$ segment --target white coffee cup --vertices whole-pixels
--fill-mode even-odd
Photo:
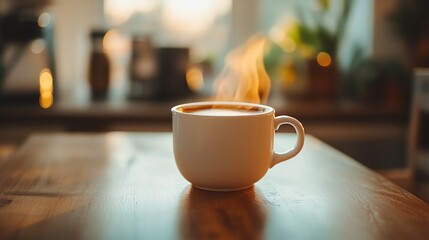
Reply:
[[[182,176],[195,186],[201,189],[216,191],[232,191],[244,189],[250,187],[264,176],[270,168],[297,155],[302,149],[304,142],[304,129],[301,123],[293,117],[287,116],[281,116],[275,117],[275,111],[271,107],[257,104],[234,102],[196,102],[176,106],[172,108],[173,126],[173,136],[174,154],[177,166]],[[278,153],[273,150],[274,132],[282,124],[288,124],[294,127],[297,134],[297,140],[295,146],[283,153]]]

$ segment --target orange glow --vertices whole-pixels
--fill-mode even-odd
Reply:
[[[283,82],[287,87],[291,86],[295,83],[297,76],[297,74],[294,68],[292,67],[286,67],[281,70],[281,74],[283,81]]]
[[[323,67],[328,67],[331,63],[332,61],[331,57],[328,53],[324,52],[320,52],[317,56],[317,61],[319,65]]]
[[[191,67],[187,70],[186,75],[186,80],[189,88],[193,91],[198,91],[202,89],[204,85],[204,80],[202,71],[197,67]]]
[[[113,45],[112,47],[112,43],[111,43],[114,38],[116,34],[116,31],[114,30],[110,30],[107,32],[106,33],[103,38],[102,43],[104,49],[109,49],[113,47],[115,46]]]
[[[51,71],[47,68],[45,68],[41,70],[39,77],[39,82],[40,94],[39,103],[40,107],[45,109],[51,107],[53,103],[53,79]]]
[[[42,93],[48,91],[52,91],[53,79],[51,74],[49,70],[48,69],[44,69],[41,71],[40,78],[40,92]]]
[[[226,56],[224,68],[220,75],[215,82],[216,96],[217,100],[224,101],[240,101],[256,103],[266,103],[269,95],[271,84],[269,77],[265,70],[263,63],[263,56],[267,40],[264,36],[254,36],[248,40],[245,44],[233,50]]]
[[[124,53],[129,51],[131,47],[129,40],[124,35],[119,32],[115,30],[109,30],[105,35],[103,38],[103,48],[107,53],[111,54],[115,54]]]
[[[39,104],[41,108],[46,109],[52,106],[53,102],[53,95],[51,94],[46,94],[48,95],[44,96],[41,95],[39,99]]]

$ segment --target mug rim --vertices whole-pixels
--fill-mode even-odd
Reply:
[[[220,117],[218,118],[225,117],[244,117],[257,116],[269,114],[275,112],[274,108],[271,107],[266,105],[253,103],[244,102],[240,102],[218,101],[205,101],[203,102],[193,102],[181,104],[177,105],[172,108],[171,107],[171,112],[186,115],[202,117]],[[180,108],[191,107],[202,106],[206,106],[209,105],[238,106],[251,107],[255,107],[260,108],[268,110],[266,111],[257,112],[247,115],[225,116],[219,115],[215,116],[211,115],[210,116],[204,115],[199,115],[191,113],[185,112],[179,110]]]

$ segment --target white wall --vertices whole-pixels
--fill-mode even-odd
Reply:
[[[87,72],[89,59],[90,41],[89,34],[91,28],[102,25],[103,18],[102,11],[102,0],[53,0],[51,5],[48,10],[54,15],[55,23],[55,42],[57,69],[57,83],[59,83],[59,89],[61,94],[66,94],[75,86],[77,82],[87,82]]]
[[[244,43],[253,35],[259,31],[259,24],[261,12],[260,7],[260,0],[232,0],[232,9],[231,36],[230,36],[232,47],[235,47]]]
[[[346,28],[343,40],[340,46],[339,57],[342,68],[347,70],[351,65],[353,58],[355,49],[357,48],[361,51],[360,53],[362,57],[369,57],[373,55],[374,48],[372,42],[374,29],[373,26],[373,0],[359,0],[357,1],[353,1],[353,3]]]

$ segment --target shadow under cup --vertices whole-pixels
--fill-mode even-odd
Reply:
[[[177,166],[182,175],[197,188],[216,191],[231,191],[244,189],[251,186],[265,175],[272,163],[274,134],[274,109],[268,106],[246,103],[211,102],[183,104],[172,108],[173,120],[173,137],[174,153]]]

